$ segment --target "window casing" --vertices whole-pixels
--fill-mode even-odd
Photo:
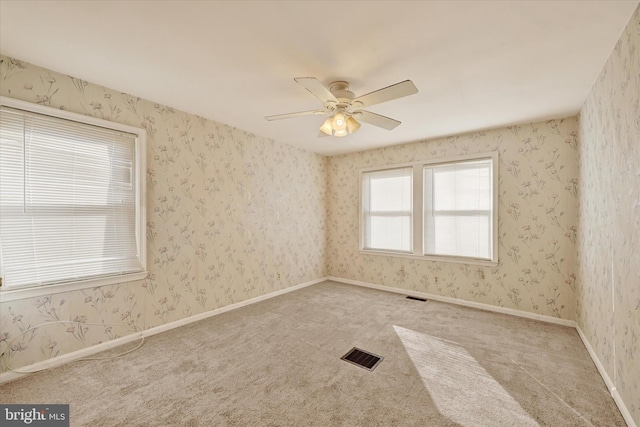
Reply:
[[[0,295],[5,300],[139,279],[146,277],[146,265],[144,173],[145,130],[2,97],[0,101],[0,274],[3,279]]]
[[[497,175],[498,153],[491,153],[394,165],[387,168],[369,168],[361,170],[361,241],[360,250],[365,253],[484,265],[495,265],[497,261]],[[367,244],[371,231],[371,223],[367,223],[367,206],[376,203],[376,194],[367,194],[367,181],[373,176],[400,170],[411,177],[412,194],[410,211],[412,244],[409,250],[399,251],[383,247]],[[377,230],[378,234],[395,233],[392,228]],[[373,201],[366,199],[373,197]]]

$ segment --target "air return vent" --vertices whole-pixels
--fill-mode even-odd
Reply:
[[[384,358],[360,349],[354,347],[348,353],[344,355],[341,359],[370,371],[373,371],[377,366]]]

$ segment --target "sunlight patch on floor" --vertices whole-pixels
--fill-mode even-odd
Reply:
[[[535,426],[539,425],[481,365],[462,347],[455,343],[394,325],[395,331],[403,344],[433,401],[442,415],[463,426],[500,426],[504,425]]]

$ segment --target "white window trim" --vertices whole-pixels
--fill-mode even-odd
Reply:
[[[4,106],[101,127],[129,133],[137,135],[135,151],[135,186],[141,197],[136,197],[136,231],[138,248],[140,256],[140,261],[143,271],[134,273],[87,279],[37,286],[9,288],[5,286],[0,287],[0,303],[82,289],[132,281],[141,280],[147,277],[146,234],[146,133],[144,129],[80,114],[6,97],[0,95],[0,106]]]
[[[383,256],[465,264],[487,266],[496,266],[498,262],[498,179],[499,160],[498,152],[489,152],[460,156],[435,159],[365,168],[359,170],[359,253],[367,255]],[[492,235],[493,243],[492,247],[493,251],[491,260],[464,257],[423,255],[423,232],[424,214],[423,167],[428,165],[460,162],[474,160],[488,159],[492,159],[493,167],[492,181],[493,187],[492,198],[494,215],[493,220]],[[403,167],[413,167],[413,253],[391,251],[364,249],[364,227],[362,215],[363,209],[362,179],[364,173],[402,168]]]

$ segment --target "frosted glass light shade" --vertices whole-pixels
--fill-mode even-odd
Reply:
[[[346,122],[346,125],[349,133],[351,134],[358,130],[359,129],[361,125],[358,123],[356,119],[351,116],[349,116]]]
[[[320,128],[320,131],[330,136],[333,134],[332,121],[332,117],[328,117]]]

